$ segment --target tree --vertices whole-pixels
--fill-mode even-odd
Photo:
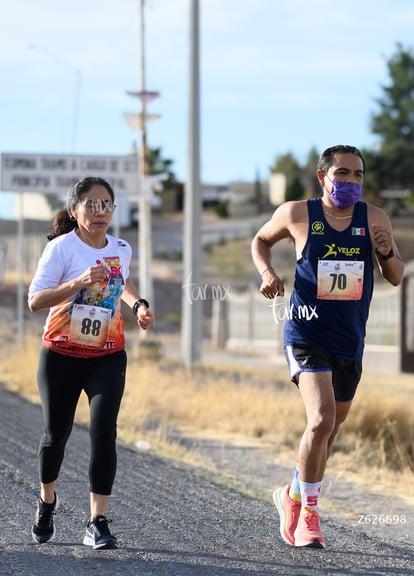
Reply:
[[[303,198],[305,190],[299,175],[295,175],[287,186],[286,189],[286,201],[293,201],[300,200]]]
[[[414,53],[412,48],[404,48],[401,44],[397,44],[397,50],[387,62],[389,77],[389,84],[382,86],[383,96],[376,100],[380,110],[371,116],[371,126],[372,132],[380,137],[380,149],[373,165],[380,171],[377,175],[379,185],[383,188],[414,188]]]
[[[159,148],[153,148],[149,149],[148,159],[149,163],[149,171],[151,175],[161,174],[164,173],[168,174],[168,178],[163,182],[163,190],[166,190],[172,187],[176,183],[176,178],[172,168],[174,161],[170,159],[166,159],[162,157],[162,150],[159,146]]]
[[[316,174],[317,170],[317,167],[320,155],[315,147],[312,147],[309,152],[307,158],[306,163],[303,168],[303,176],[306,182],[306,187],[311,197],[317,197],[322,195],[321,187]]]
[[[366,166],[366,172],[364,176],[363,193],[364,200],[375,204],[379,202],[382,204],[379,198],[379,192],[390,187],[385,184],[383,173],[384,175],[383,165],[383,161],[380,149],[378,150],[362,149],[361,151],[364,157]]]
[[[299,174],[301,170],[300,166],[294,156],[290,152],[285,154],[279,155],[276,159],[274,164],[271,168],[271,173],[283,173],[290,177]]]
[[[256,204],[258,214],[259,213],[261,212],[262,204],[262,187],[261,183],[260,172],[258,168],[256,168],[256,173],[254,185],[254,200]]]
[[[274,164],[271,168],[271,173],[283,173],[286,177],[285,201],[302,199],[305,194],[305,187],[303,183],[303,179],[308,177],[292,153],[289,152],[284,154],[277,156]]]

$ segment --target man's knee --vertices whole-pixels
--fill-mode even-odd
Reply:
[[[321,438],[330,437],[333,433],[335,429],[336,422],[334,414],[329,412],[322,412],[315,416],[310,419],[307,426],[308,433],[309,433],[316,438]]]

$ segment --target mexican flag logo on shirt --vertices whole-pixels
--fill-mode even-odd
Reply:
[[[363,226],[362,228],[352,227],[352,236],[365,236],[365,229]]]

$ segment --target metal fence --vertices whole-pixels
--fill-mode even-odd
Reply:
[[[3,261],[3,272],[16,272],[19,268],[19,263],[24,262],[24,272],[30,274],[34,273],[40,256],[47,242],[46,234],[44,233],[32,233],[24,235],[22,249],[20,247],[17,235],[0,235],[0,245],[2,245],[4,250]]]
[[[284,321],[290,312],[288,296],[270,301],[265,299],[258,291],[256,286],[252,286],[245,292],[231,292],[226,300],[222,301],[218,300],[213,301],[212,326],[212,341],[218,347],[225,348],[230,350],[257,349],[282,349],[282,337]],[[366,345],[398,346],[400,334],[400,304],[401,292],[398,288],[390,287],[384,287],[374,291],[367,328]]]
[[[241,291],[231,290],[224,299],[216,299],[212,301],[211,340],[215,347],[232,351],[265,350],[282,351],[282,346],[284,321],[289,313],[289,296],[271,301],[267,300],[259,293],[256,285],[251,285],[247,290]],[[402,369],[408,371],[414,371],[414,264],[407,267],[407,273],[401,289],[388,286],[375,286],[367,327],[366,346],[401,347]],[[24,272],[31,276],[34,274],[39,258],[47,242],[45,232],[25,234],[22,247],[23,255],[16,235],[0,234],[0,282],[3,272],[14,272],[19,270],[19,263],[24,262]]]

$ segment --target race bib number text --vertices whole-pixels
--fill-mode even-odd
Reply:
[[[74,304],[72,312],[70,331],[70,340],[74,343],[85,346],[97,348],[101,348],[105,346],[107,339],[111,317],[111,310],[109,309],[95,306]]]
[[[317,299],[328,300],[360,300],[362,296],[363,284],[364,262],[358,261],[346,261],[318,260],[318,267],[317,292]]]

